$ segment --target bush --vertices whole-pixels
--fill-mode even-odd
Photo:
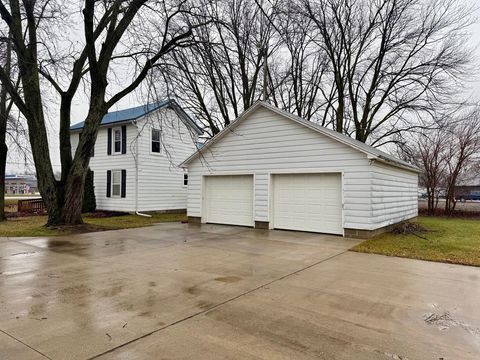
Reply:
[[[90,212],[92,212],[96,210],[96,201],[94,189],[94,172],[91,170],[89,168],[85,179],[84,192],[84,194],[82,210],[83,213]]]

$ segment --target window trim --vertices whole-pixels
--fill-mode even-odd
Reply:
[[[122,153],[122,128],[120,127],[116,127],[112,128],[112,154],[117,155],[121,155]],[[115,135],[117,131],[121,134],[120,135],[119,144],[120,144],[119,151],[116,151],[115,147],[116,141]]]
[[[120,169],[112,169],[111,172],[110,197],[120,198],[122,194],[122,170]],[[114,173],[116,173],[116,171],[119,175],[119,183],[117,184],[114,183]],[[118,195],[115,195],[114,192],[114,185],[118,185],[119,187],[119,191]]]
[[[150,153],[156,155],[161,155],[162,153],[162,131],[163,130],[152,127],[150,129],[150,137],[149,141]],[[153,138],[153,133],[154,131],[158,131],[159,133],[159,140],[154,142],[158,142],[159,144],[159,150],[160,151],[156,152],[152,150],[152,145],[154,141]]]
[[[188,173],[184,173],[183,176],[183,185],[184,187],[188,187],[188,182],[189,180]]]

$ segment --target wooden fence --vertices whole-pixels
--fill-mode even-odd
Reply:
[[[42,213],[46,212],[46,208],[43,199],[27,199],[25,200],[18,200],[18,210],[16,210],[20,213]]]

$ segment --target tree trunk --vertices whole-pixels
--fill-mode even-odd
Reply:
[[[335,78],[337,79],[335,81],[336,83],[338,95],[338,105],[336,110],[336,114],[335,131],[340,132],[338,133],[343,133],[344,129],[343,129],[345,110],[345,101],[344,90],[343,79],[341,79],[340,75],[336,74]]]
[[[434,213],[434,200],[435,202],[434,195],[434,190],[432,190],[429,188],[427,188],[428,207],[427,210],[428,215],[433,215]]]
[[[6,163],[8,148],[5,142],[5,133],[3,132],[0,136],[3,140],[0,139],[0,221],[6,220],[5,215],[5,179],[6,167]]]
[[[7,125],[11,104],[7,104],[7,91],[4,85],[0,85],[0,221],[5,221],[5,182],[6,164],[8,148],[6,144],[6,133]],[[10,34],[9,35],[6,50],[6,55],[4,69],[10,76],[11,70],[11,56],[12,48]]]
[[[62,216],[58,219],[61,224],[77,225],[83,223],[82,216],[82,209],[85,179],[89,168],[91,150],[95,143],[98,132],[99,125],[106,111],[105,101],[99,100],[91,104],[89,113],[85,121],[83,130],[81,135],[73,162],[71,164],[70,169],[65,179],[63,191],[64,197],[62,205]],[[100,97],[97,93],[93,98],[99,99],[103,99],[102,92]]]
[[[65,194],[65,199],[62,210],[63,216],[63,222],[70,225],[83,224],[81,213],[82,208],[84,191],[84,184],[87,171],[78,166],[72,166],[72,169],[67,179],[64,190]]]

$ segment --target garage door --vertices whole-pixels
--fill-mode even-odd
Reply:
[[[253,226],[254,222],[253,217],[253,175],[235,175],[233,176],[209,176],[205,178],[205,197],[204,202],[205,206],[204,221],[211,223]]]
[[[342,205],[341,174],[290,174],[286,175],[274,175],[273,215],[274,227],[279,229],[283,229],[318,232],[336,234],[343,234],[342,221]]]

